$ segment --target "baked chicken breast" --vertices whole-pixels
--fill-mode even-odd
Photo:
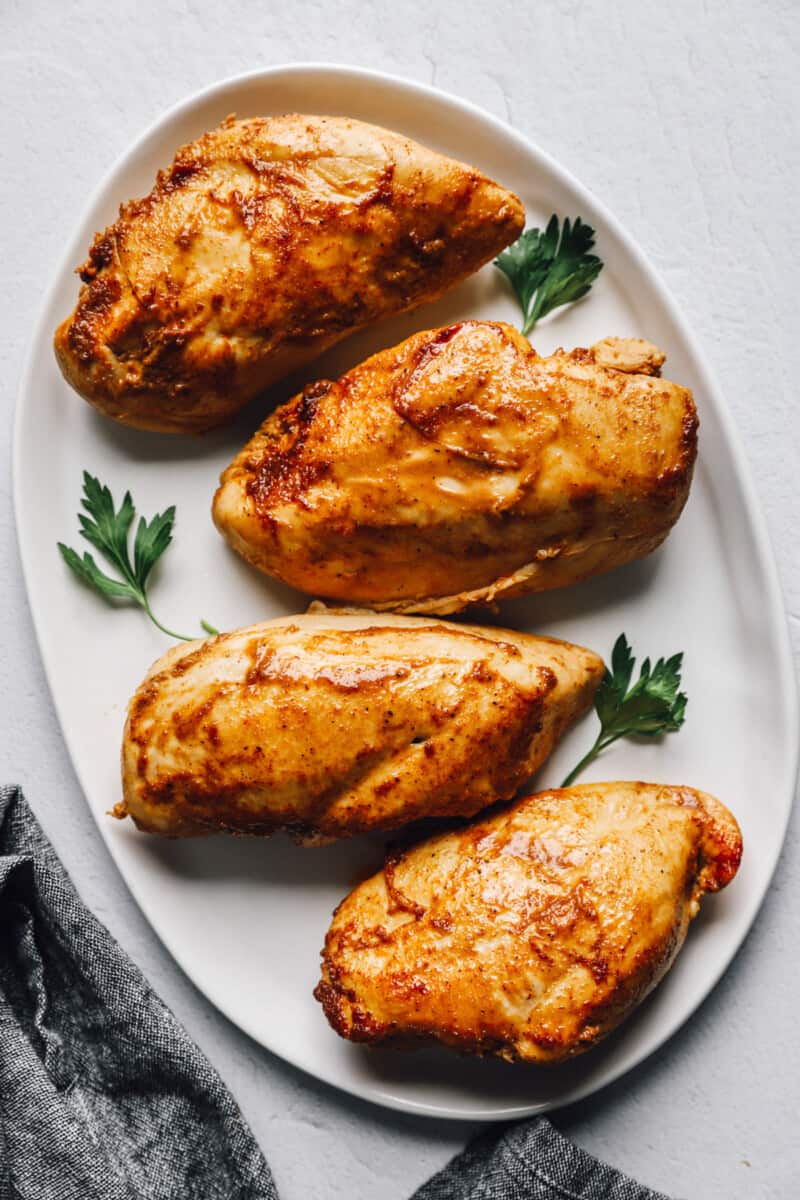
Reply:
[[[371,358],[333,383],[318,382],[274,412],[223,474],[212,508],[216,524],[233,547],[256,567],[308,593],[400,611],[445,614],[516,594],[562,586],[639,558],[659,546],[679,516],[688,495],[696,451],[697,417],[690,391],[657,376],[665,356],[652,343],[612,337],[592,347],[540,357],[512,326],[496,322],[467,321],[421,333]]]
[[[735,876],[741,856],[741,836],[734,818],[716,799],[689,788],[617,781],[533,794],[462,829],[428,839],[408,850],[389,853],[382,871],[356,888],[337,909],[324,946],[322,978],[315,991],[334,1030],[353,1041],[410,1045],[435,1040],[465,1052],[540,1063],[558,1062],[589,1049],[621,1023],[665,974],[680,948],[704,893],[722,888]]]
[[[283,618],[172,649],[156,662],[130,703],[122,753],[123,798],[114,815],[130,815],[142,831],[179,836],[221,831],[269,835],[282,829],[303,843],[331,840],[375,829],[390,829],[424,817],[473,814],[499,796],[508,798],[545,759],[562,733],[589,706],[603,672],[602,660],[591,652],[565,642],[495,629],[371,613],[341,614],[325,612]]]
[[[66,380],[97,409],[130,426],[170,432],[198,432],[223,423],[255,395],[358,328],[436,298],[486,263],[523,231],[524,211],[519,199],[474,168],[442,156],[398,134],[349,118],[295,115],[229,120],[179,150],[171,167],[159,173],[150,195],[123,205],[116,222],[97,236],[80,273],[83,284],[76,308],[55,332],[55,352]]]

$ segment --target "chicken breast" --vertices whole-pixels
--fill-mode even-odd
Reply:
[[[742,850],[740,831],[732,815],[713,797],[686,787],[617,782],[586,785],[531,795],[466,827],[427,840],[408,850],[389,853],[382,871],[356,888],[337,909],[324,946],[322,978],[315,993],[335,1031],[353,1041],[411,1045],[435,1040],[463,1051],[537,1063],[555,1063],[589,1049],[621,1023],[665,974],[678,952],[704,893],[724,887],[736,874]]]
[[[130,703],[122,753],[123,802],[114,809],[117,816],[130,815],[142,831],[179,836],[220,831],[261,834],[284,830],[300,841],[315,842],[350,836],[373,829],[391,829],[423,817],[474,813],[499,796],[510,797],[547,756],[565,729],[589,706],[604,669],[601,659],[588,650],[563,642],[500,630],[370,613],[338,614],[327,611],[270,621],[205,641],[174,648],[156,662]]]
[[[127,425],[170,432],[198,432],[224,422],[254,396],[354,330],[436,298],[486,263],[522,231],[525,213],[519,199],[475,169],[442,156],[398,134],[351,119],[296,115],[240,120],[231,119],[178,151],[171,168],[160,172],[150,195],[122,206],[117,221],[96,238],[80,274],[83,284],[75,311],[55,332],[55,352],[66,380],[95,407]]]
[[[256,567],[308,593],[401,611],[445,614],[519,593],[559,587],[637,559],[659,546],[681,513],[689,491],[696,450],[697,418],[690,391],[657,376],[664,355],[654,345],[637,339],[607,339],[594,347],[540,357],[520,334],[504,323],[470,321],[421,333],[363,363],[333,383],[316,383],[272,414],[223,475],[212,507],[215,523],[234,548]]]

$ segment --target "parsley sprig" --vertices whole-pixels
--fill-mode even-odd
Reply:
[[[611,671],[607,669],[595,697],[595,708],[601,727],[595,743],[562,783],[562,787],[568,787],[588,764],[617,739],[627,736],[655,737],[678,730],[684,724],[687,696],[679,691],[683,656],[680,652],[667,659],[661,658],[652,667],[649,657],[642,664],[638,680],[630,687],[635,661],[624,632],[617,639],[612,652]]]
[[[179,640],[190,641],[195,639],[166,628],[155,616],[150,606],[147,585],[153,568],[171,543],[175,519],[175,507],[171,506],[148,521],[141,517],[135,534],[132,563],[129,551],[129,535],[136,513],[130,492],[126,491],[121,506],[117,511],[110,489],[84,470],[82,506],[85,511],[78,514],[81,534],[119,574],[120,578],[114,578],[100,570],[93,556],[85,551],[82,557],[73,549],[60,542],[58,547],[65,562],[79,579],[110,602],[128,600],[140,605],[154,624],[164,633]],[[202,629],[214,636],[218,631],[202,620]]]
[[[571,223],[569,218],[564,218],[563,227],[559,228],[559,218],[553,213],[544,232],[537,228],[526,229],[514,244],[500,254],[494,263],[511,282],[523,313],[522,334],[528,337],[539,319],[560,306],[576,301],[587,294],[603,267],[602,260],[590,252],[594,246],[595,230],[578,217]]]

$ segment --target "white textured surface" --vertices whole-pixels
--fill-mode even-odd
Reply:
[[[273,7],[247,1],[220,6],[143,2],[62,5],[5,2],[0,13],[0,221],[4,286],[0,295],[0,376],[5,409],[1,433],[6,464],[16,377],[44,283],[89,190],[128,141],[163,108],[208,81],[251,67],[300,59],[348,62],[396,71],[453,90],[512,122],[550,151],[605,200],[651,255],[700,334],[745,437],[779,560],[796,651],[800,652],[800,562],[798,558],[800,421],[789,372],[800,335],[794,269],[800,249],[795,203],[800,163],[795,127],[798,94],[798,20],[792,3],[729,3],[710,12],[694,2],[554,3],[534,7],[508,3],[320,3]],[[460,1125],[423,1123],[353,1102],[301,1076],[255,1046],[217,1015],[178,972],[134,906],[99,840],[67,760],[40,667],[18,569],[7,470],[0,481],[5,633],[0,651],[1,778],[19,780],[87,902],[125,946],[229,1082],[273,1166],[283,1199],[400,1200],[459,1147],[470,1130]],[[687,1200],[788,1197],[800,1174],[796,1116],[800,1055],[796,1031],[800,854],[795,821],[770,895],[749,939],[724,980],[689,1025],[652,1060],[592,1100],[556,1116],[556,1123],[579,1143],[650,1183]]]

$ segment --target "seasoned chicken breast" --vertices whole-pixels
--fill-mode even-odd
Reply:
[[[498,796],[509,797],[544,760],[567,727],[589,706],[603,671],[602,661],[590,651],[562,642],[507,631],[371,613],[343,614],[324,612],[283,618],[175,648],[156,662],[130,703],[122,753],[123,800],[114,814],[131,816],[141,830],[176,836],[220,831],[267,834],[283,829],[301,841],[331,840],[375,829],[390,829],[423,817],[473,814]]]
[[[232,119],[179,150],[171,167],[159,173],[150,195],[122,206],[117,221],[96,238],[80,274],[83,284],[76,308],[55,333],[55,351],[66,380],[99,411],[138,428],[175,432],[203,431],[228,419],[251,398],[356,329],[434,299],[485,264],[523,231],[524,211],[518,198],[472,167],[451,160],[395,133],[346,118],[293,115],[241,120]]]
[[[324,945],[322,979],[315,992],[336,1032],[355,1041],[411,1044],[435,1040],[463,1051],[494,1055],[512,1061],[557,1062],[587,1050],[614,1029],[664,976],[679,950],[704,893],[724,887],[736,874],[742,850],[740,831],[732,815],[713,797],[689,788],[619,782],[586,785],[531,795],[464,828],[425,840],[411,849],[389,853],[382,871],[359,886],[338,906]]]
[[[445,614],[519,593],[560,587],[641,557],[660,545],[680,514],[688,494],[696,450],[697,418],[690,391],[657,376],[664,355],[647,341],[609,338],[594,347],[540,357],[520,334],[504,323],[470,321],[418,334],[364,362],[335,383],[317,382],[271,415],[223,475],[212,507],[216,524],[232,546],[256,567],[308,593],[403,611]]]

